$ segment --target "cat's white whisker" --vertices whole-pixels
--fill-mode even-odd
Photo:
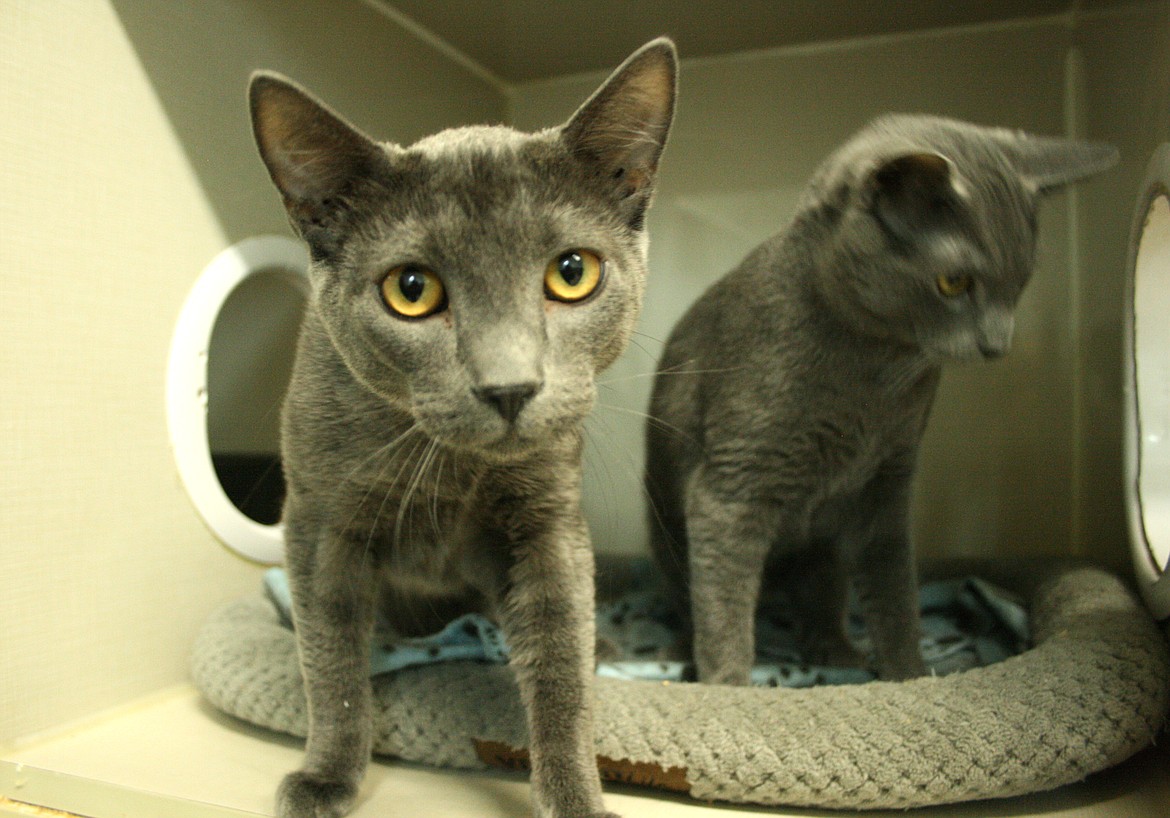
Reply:
[[[599,475],[598,483],[603,487],[599,494],[606,511],[604,518],[607,524],[614,520],[615,516],[611,511],[611,500],[616,482],[610,468],[610,464],[613,459],[612,453],[621,448],[610,445],[602,446],[602,441],[609,445],[609,437],[600,437],[586,424],[584,431],[589,445],[600,455],[595,458],[586,458],[585,465]],[[608,433],[612,434],[609,426],[601,416],[596,414],[593,417],[594,421],[604,424]]]
[[[375,488],[381,481],[394,460],[393,454],[382,465],[379,469],[375,479],[370,481],[369,486],[343,526],[341,530],[348,533],[353,527],[358,516],[365,507]],[[371,528],[371,534],[362,553],[359,565],[363,571],[366,567],[367,561],[375,523]],[[377,516],[381,514],[381,504]],[[386,496],[382,502],[383,506],[386,501]]]
[[[664,431],[671,432],[684,442],[693,446],[697,445],[696,441],[682,429],[666,422],[648,413],[599,401],[598,406],[610,410],[622,412],[642,418]]]
[[[348,482],[358,471],[377,458],[385,454],[389,454],[385,462],[378,468],[377,473],[373,478],[368,480],[367,487],[360,501],[354,507],[353,511],[342,527],[342,531],[349,531],[376,488],[381,484],[385,474],[399,452],[398,448],[407,437],[418,430],[417,424],[412,424],[400,435],[377,449],[354,466],[341,480],[341,484]]]
[[[617,462],[624,466],[635,481],[646,503],[646,507],[653,518],[651,525],[657,525],[664,531],[668,530],[647,482],[648,478],[644,470],[635,462],[628,449],[617,446],[602,447],[590,430],[586,427],[587,436],[593,446],[601,455],[600,461],[609,478],[609,452],[616,452]],[[675,550],[673,549],[668,553],[680,569],[680,575],[686,576],[685,566]],[[603,439],[608,443],[612,435],[612,429],[606,419],[597,413],[593,418],[611,432],[610,436]],[[605,485],[613,485],[613,480],[607,480]]]
[[[395,489],[407,466],[418,451],[420,444],[425,447],[430,442],[424,437],[414,442],[409,453],[404,458],[402,464],[387,487],[371,524],[363,555],[363,561],[368,553],[378,532],[378,526],[382,513],[385,509],[386,504],[395,493]]]
[[[636,349],[641,352],[653,362],[657,363],[659,356],[646,349],[639,341],[632,337],[630,339],[630,346],[626,349]]]
[[[369,455],[361,460],[356,464],[341,478],[340,482],[344,483],[348,481],[364,467],[373,460],[399,445],[409,436],[419,430],[418,423],[413,423],[400,435],[387,443],[377,448]]]
[[[432,501],[430,505],[430,517],[434,533],[437,538],[441,536],[441,527],[439,519],[438,509],[440,496],[439,489],[442,477],[442,470],[447,458],[446,452],[441,448],[438,449],[438,461],[435,467],[433,481]]]
[[[640,330],[634,329],[631,334],[654,342],[664,347],[666,343],[663,339]]]
[[[394,527],[393,542],[398,545],[401,541],[403,522],[413,523],[413,512],[412,499],[420,484],[423,477],[427,471],[438,445],[434,440],[428,440],[421,455],[416,460],[406,487],[400,498]]]
[[[704,374],[717,374],[738,371],[743,367],[712,368],[706,369],[681,369],[676,367],[656,372],[648,372],[600,380],[596,383],[600,386],[609,386],[613,384],[659,376],[693,375]]]

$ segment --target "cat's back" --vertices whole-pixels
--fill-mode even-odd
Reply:
[[[667,486],[684,477],[712,447],[765,436],[778,419],[786,416],[801,403],[799,396],[816,367],[815,343],[810,338],[816,319],[801,291],[799,261],[784,231],[758,245],[740,264],[715,282],[692,304],[670,334],[654,381],[647,431],[647,461],[652,479]]]
[[[934,371],[911,348],[873,343],[843,320],[826,304],[816,285],[822,218],[814,212],[803,212],[782,232],[762,242],[735,268],[717,281],[694,303],[672,332],[660,365],[650,411],[663,427],[656,433],[651,423],[651,446],[664,450],[666,456],[651,453],[657,470],[665,459],[676,465],[726,449],[739,456],[758,449],[787,452],[796,458],[805,450],[821,454],[832,450],[833,469],[847,462],[868,462],[903,445],[918,429],[936,380]],[[689,443],[683,444],[673,429],[683,430]]]
[[[678,321],[668,338],[660,369],[694,359],[710,364],[722,359],[725,366],[773,340],[780,340],[800,319],[799,313],[802,308],[795,286],[794,270],[785,246],[785,234],[781,233],[763,242],[751,251],[738,266],[723,275],[707,288]]]
[[[655,388],[658,402],[675,404],[664,408],[673,415],[695,411],[717,400],[716,394],[728,399],[773,402],[781,380],[814,365],[815,337],[822,323],[802,284],[802,259],[789,228],[759,244],[740,264],[717,280],[694,302],[673,329],[660,362]]]

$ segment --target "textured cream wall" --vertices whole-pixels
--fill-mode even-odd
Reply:
[[[170,456],[163,412],[164,365],[174,320],[196,275],[215,253],[247,234],[287,231],[282,210],[250,143],[244,96],[247,75],[254,67],[275,67],[300,79],[380,137],[407,140],[451,124],[504,119],[503,92],[428,48],[362,2],[253,0],[159,3],[146,0],[0,0],[0,578],[0,743],[91,714],[185,679],[186,654],[198,624],[218,602],[257,587],[259,572],[215,543],[197,518],[180,485]]]
[[[634,551],[643,547],[641,520],[641,420],[661,343],[680,314],[716,278],[740,260],[748,249],[783,226],[809,173],[830,150],[874,115],[891,110],[928,112],[1055,135],[1065,132],[1066,98],[1077,99],[1076,82],[1066,78],[1075,29],[1063,18],[698,60],[684,60],[678,118],[664,159],[659,196],[650,216],[652,277],[638,344],[615,367],[592,428],[586,496],[599,547]],[[1084,549],[1075,524],[1081,515],[1105,516],[1108,498],[1080,496],[1085,507],[1075,511],[1079,446],[1076,423],[1081,328],[1077,322],[1077,272],[1069,264],[1070,196],[1054,196],[1043,209],[1039,268],[1019,308],[1014,350],[1003,362],[950,368],[945,376],[923,448],[916,504],[916,531],[923,554],[948,555],[1079,552]],[[566,115],[598,77],[580,77],[521,86],[512,93],[514,121],[524,127]],[[1104,186],[1097,180],[1081,186],[1080,197],[1094,197]],[[1095,360],[1087,365],[1108,377],[1113,361]],[[1105,225],[1086,224],[1083,233],[1091,239]],[[1115,524],[1108,531],[1116,547],[1124,531]],[[1126,50],[1118,41],[1101,48]]]

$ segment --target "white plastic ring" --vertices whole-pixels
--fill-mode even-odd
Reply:
[[[167,367],[166,404],[169,437],[180,477],[197,511],[215,535],[226,545],[244,557],[263,563],[279,563],[283,556],[283,530],[279,524],[269,525],[256,522],[238,509],[224,491],[213,465],[208,428],[208,356],[212,336],[221,308],[234,291],[248,278],[259,273],[278,273],[307,296],[309,291],[307,252],[301,243],[283,236],[259,236],[243,240],[217,254],[200,275],[183,305],[172,339]]]
[[[1130,238],[1126,280],[1125,340],[1126,490],[1133,563],[1144,598],[1157,618],[1170,617],[1170,142],[1157,149],[1149,165],[1136,208]]]

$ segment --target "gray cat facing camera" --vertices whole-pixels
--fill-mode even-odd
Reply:
[[[286,776],[276,796],[281,818],[341,816],[351,808],[371,752],[370,638],[377,611],[404,637],[433,632],[459,614],[478,610],[496,618],[504,629],[528,722],[534,808],[540,818],[605,817],[593,740],[594,570],[589,533],[580,510],[582,422],[596,399],[595,379],[625,348],[640,309],[646,274],[644,218],[673,111],[677,62],[673,44],[658,39],[632,55],[563,127],[527,135],[501,126],[447,130],[407,148],[374,142],[288,80],[268,72],[254,76],[249,93],[256,141],[295,228],[309,246],[311,291],[283,416],[286,560],[310,724],[304,767]]]
[[[1038,204],[1045,193],[1113,165],[1117,151],[1107,146],[1031,136],[926,116],[893,115],[878,119],[853,137],[816,171],[788,228],[756,248],[737,268],[715,283],[684,316],[668,340],[655,381],[647,435],[647,472],[653,551],[691,625],[698,678],[702,682],[747,684],[754,655],[753,623],[762,587],[786,586],[802,616],[802,643],[812,661],[843,665],[863,663],[843,633],[849,588],[856,591],[880,677],[895,680],[921,676],[916,569],[908,528],[910,488],[920,442],[944,362],[1001,357],[1010,349],[1015,306],[1033,270]]]

